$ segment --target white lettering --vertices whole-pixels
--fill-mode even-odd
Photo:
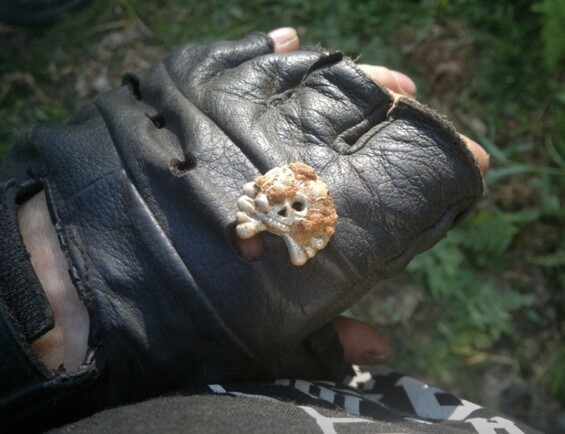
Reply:
[[[322,415],[312,408],[307,406],[298,406],[302,409],[316,420],[316,422],[321,429],[324,434],[337,434],[334,425],[339,423],[343,424],[352,423],[375,423],[372,421],[360,418],[330,418]]]
[[[467,418],[473,412],[481,407],[478,405],[461,399],[461,405],[451,406],[453,405],[441,405],[437,400],[436,393],[444,393],[441,389],[433,388],[422,382],[409,377],[403,377],[397,381],[396,385],[403,387],[417,415],[422,418],[436,420],[448,420],[461,421]]]
[[[472,424],[479,434],[501,434],[501,430],[505,430],[509,434],[525,434],[522,430],[517,427],[513,421],[498,416],[491,419],[479,418],[474,418],[464,421]]]

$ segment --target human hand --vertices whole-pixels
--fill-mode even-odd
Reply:
[[[258,380],[273,361],[286,357],[311,332],[328,323],[380,279],[400,271],[414,254],[432,245],[473,206],[483,192],[479,171],[464,143],[442,119],[403,97],[394,96],[371,81],[348,59],[319,50],[292,51],[293,41],[273,46],[267,37],[254,35],[242,40],[205,47],[187,46],[140,77],[129,75],[123,88],[103,95],[74,116],[66,127],[37,127],[18,151],[22,156],[32,151],[42,155],[30,172],[46,167],[45,187],[58,231],[72,264],[71,272],[91,314],[90,348],[96,355],[89,368],[110,377],[108,387],[117,402],[125,402],[176,388],[183,384],[225,380]],[[297,160],[313,167],[329,184],[340,218],[331,243],[301,268],[291,265],[282,240],[266,234],[261,239],[261,258],[248,261],[239,241],[230,236],[242,186],[263,171]],[[21,182],[29,180],[27,169],[14,175]],[[339,334],[342,339],[351,326],[346,325]],[[408,92],[400,85],[398,94]]]

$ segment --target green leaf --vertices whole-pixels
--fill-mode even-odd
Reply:
[[[565,250],[560,250],[554,253],[546,255],[538,256],[533,258],[528,261],[530,265],[533,265],[545,268],[552,268],[565,267]]]
[[[540,0],[533,6],[533,10],[541,14],[543,19],[542,30],[542,37],[544,44],[545,61],[548,72],[552,73],[556,72],[562,61],[565,60],[565,25],[565,2],[562,0]]]

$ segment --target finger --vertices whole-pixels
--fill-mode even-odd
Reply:
[[[381,66],[362,64],[357,66],[371,78],[396,93],[413,98],[416,94],[417,89],[413,80],[403,73]]]
[[[484,175],[489,168],[489,156],[485,149],[476,142],[469,138],[463,135],[460,136],[466,144],[473,155],[478,164],[479,168]]]
[[[279,28],[269,32],[269,36],[270,36],[274,43],[274,53],[282,53],[294,51],[299,48],[299,39],[297,33],[295,29],[290,27],[285,27],[283,28]]]
[[[384,335],[369,325],[355,319],[338,316],[331,321],[338,335],[339,339],[344,351],[344,357],[346,362],[351,364],[374,365],[384,363],[390,354],[390,349],[388,341]]]
[[[236,234],[235,237],[235,241],[240,254],[243,258],[251,261],[259,259],[263,254],[265,250],[265,245],[260,235],[258,234],[250,238],[246,239],[239,238]]]

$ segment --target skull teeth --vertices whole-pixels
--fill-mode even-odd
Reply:
[[[268,226],[273,226],[279,229],[283,232],[288,232],[290,225],[282,222],[273,218],[266,216],[262,219],[264,224]]]

